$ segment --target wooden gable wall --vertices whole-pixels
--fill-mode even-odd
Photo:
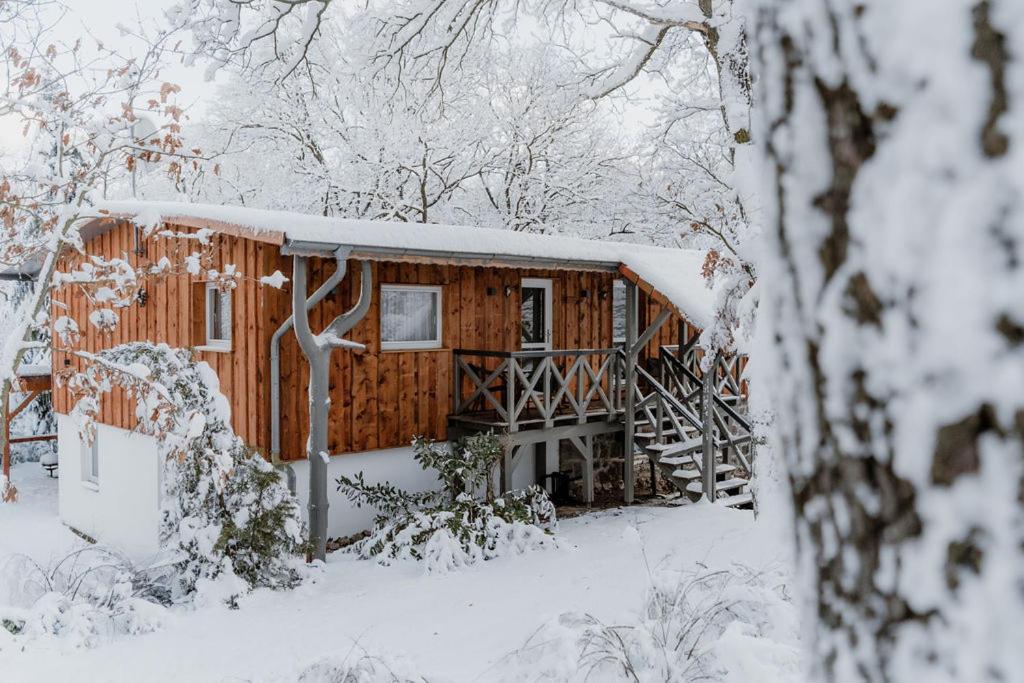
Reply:
[[[269,442],[269,394],[264,390],[269,380],[269,357],[270,319],[267,313],[280,304],[283,294],[257,282],[258,277],[271,273],[278,268],[277,246],[229,235],[213,235],[215,268],[232,262],[244,276],[232,296],[233,316],[232,346],[230,351],[197,351],[197,357],[209,363],[219,376],[222,391],[230,401],[234,429],[248,444],[261,445]],[[193,320],[204,315],[195,305],[201,300],[202,278],[180,273],[147,285],[145,304],[116,309],[121,322],[110,334],[101,333],[89,323],[88,316],[95,308],[78,287],[66,285],[53,293],[51,311],[54,319],[65,314],[75,319],[83,338],[75,348],[92,352],[131,341],[146,340],[166,343],[173,347],[192,347],[199,332]],[[152,237],[146,240],[144,257],[134,254],[134,229],[129,223],[121,224],[87,243],[87,253],[108,258],[127,257],[135,268],[158,262],[163,257],[176,261],[193,250],[195,245],[176,240]],[[101,400],[100,422],[130,430],[136,425],[135,407],[118,388]],[[82,368],[82,360],[61,350],[61,342],[55,338],[53,360],[55,373],[65,367]],[[65,413],[71,411],[73,399],[66,387],[59,387],[54,382],[54,411]],[[79,265],[84,258],[78,254],[70,252],[61,258],[60,269],[66,271]],[[183,232],[195,232],[187,228],[174,228]]]
[[[519,350],[520,280],[525,277],[550,278],[553,283],[553,348],[606,348],[612,346],[612,273],[384,262],[371,263],[374,294],[368,314],[347,336],[368,346],[362,354],[338,350],[331,355],[329,448],[333,454],[405,446],[418,434],[443,440],[451,405],[453,349]],[[258,278],[278,270],[290,277],[292,259],[282,256],[275,245],[219,233],[212,238],[216,247],[216,269],[233,262],[244,276],[233,295],[233,341],[229,352],[197,351],[197,357],[209,363],[220,378],[221,390],[231,402],[233,427],[246,442],[267,454],[270,447],[270,372],[269,345],[272,334],[291,313],[290,285],[278,290],[257,283]],[[111,335],[100,334],[87,320],[93,308],[78,289],[66,286],[54,294],[53,316],[71,315],[84,333],[79,349],[95,351],[129,341],[148,340],[180,347],[193,347],[202,316],[195,293],[202,280],[184,273],[147,285],[147,303],[118,310],[121,322]],[[442,285],[443,347],[435,350],[381,351],[379,297],[381,284]],[[303,459],[308,425],[308,368],[293,333],[287,333],[281,343],[281,454],[287,460]],[[123,224],[88,243],[87,252],[110,258],[127,254],[134,265],[175,257],[173,240],[149,238],[145,258],[133,255],[133,229]],[[358,292],[359,266],[353,262],[340,286],[310,313],[315,332],[353,304]],[[102,399],[101,422],[127,429],[135,427],[134,407],[119,391]],[[333,272],[334,261],[313,259],[310,268],[310,294]],[[658,345],[675,343],[678,319],[671,319],[647,347],[654,354]],[[661,305],[641,294],[640,330],[657,315]],[[69,413],[72,399],[65,388],[54,388],[54,410]],[[55,349],[55,371],[67,362],[78,369],[81,362]],[[80,256],[64,258],[62,270],[76,265]]]

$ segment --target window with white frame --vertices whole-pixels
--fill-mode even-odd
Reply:
[[[214,348],[229,349],[231,345],[232,328],[231,295],[231,290],[222,291],[215,283],[206,283],[205,294],[205,312],[206,346]]]
[[[99,462],[98,435],[94,435],[92,442],[88,443],[83,439],[81,443],[81,478],[83,482],[94,485],[98,485],[99,481]]]
[[[392,349],[415,349],[438,348],[442,346],[442,325],[441,321],[442,291],[441,286],[404,285],[381,285],[381,348],[385,350]]]

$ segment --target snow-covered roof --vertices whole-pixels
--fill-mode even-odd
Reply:
[[[34,363],[30,364],[24,363],[19,366],[17,374],[18,377],[32,377],[49,376],[51,373],[51,366],[49,362],[43,362],[39,363]]]
[[[245,207],[149,201],[113,201],[100,204],[96,209],[146,225],[165,222],[246,235],[278,244],[307,242],[352,247],[353,256],[382,259],[411,256],[509,265],[513,262],[564,262],[565,267],[611,269],[623,265],[654,288],[686,318],[699,327],[706,327],[713,318],[715,295],[702,274],[705,252],[640,245],[629,243],[526,233],[479,227],[344,219]],[[89,239],[103,229],[96,224],[82,228],[83,238]]]

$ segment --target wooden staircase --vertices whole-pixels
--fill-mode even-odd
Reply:
[[[653,365],[658,378],[640,366],[635,368],[634,443],[649,459],[653,467],[693,502],[705,496],[714,501],[727,506],[748,509],[753,507],[753,497],[749,489],[751,432],[749,424],[737,409],[742,399],[738,387],[725,386],[718,368],[702,377],[668,347],[662,347]]]

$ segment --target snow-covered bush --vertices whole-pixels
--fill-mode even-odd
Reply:
[[[422,493],[408,493],[388,484],[366,484],[361,472],[353,478],[339,477],[338,486],[357,506],[370,505],[379,511],[369,536],[355,544],[354,549],[363,559],[375,558],[383,565],[395,559],[423,560],[428,573],[443,572],[513,553],[520,553],[553,545],[557,521],[554,507],[544,490],[536,485],[495,497],[491,484],[493,467],[502,453],[501,441],[491,433],[464,438],[453,449],[419,438],[414,441],[414,457],[424,470],[435,470],[444,487],[440,490]]]
[[[53,638],[68,647],[92,647],[103,638],[123,634],[140,634],[158,629],[166,618],[166,607],[170,602],[169,580],[164,568],[138,568],[124,557],[105,549],[91,546],[71,553],[45,568],[25,556],[14,556],[5,563],[0,574],[4,580],[0,596],[0,603],[9,606],[0,608],[0,652],[4,649],[5,641],[18,646],[29,640]]]
[[[350,650],[343,655],[325,657],[299,671],[295,677],[287,679],[299,683],[425,683],[425,678],[406,670],[409,668],[398,663],[372,654],[356,643]]]
[[[524,645],[506,658],[501,667],[508,680],[518,680],[521,675],[537,680],[581,681],[608,680],[685,683],[691,681],[759,681],[770,683],[802,680],[797,613],[786,590],[786,577],[775,568],[756,572],[744,567],[714,571],[699,567],[676,572],[662,572],[654,577],[638,616],[612,626],[589,614],[567,613],[536,631]]]
[[[258,587],[291,587],[300,579],[296,559],[304,548],[303,529],[298,504],[274,468],[261,457],[251,451],[231,429],[228,402],[220,392],[216,373],[205,363],[195,361],[189,351],[141,342],[121,345],[93,355],[86,371],[69,376],[69,384],[79,397],[74,410],[86,438],[92,439],[99,395],[118,385],[135,398],[140,430],[156,436],[165,465],[161,535],[161,547],[171,553],[176,579],[176,598],[185,598],[216,580],[229,602],[245,591]]]

